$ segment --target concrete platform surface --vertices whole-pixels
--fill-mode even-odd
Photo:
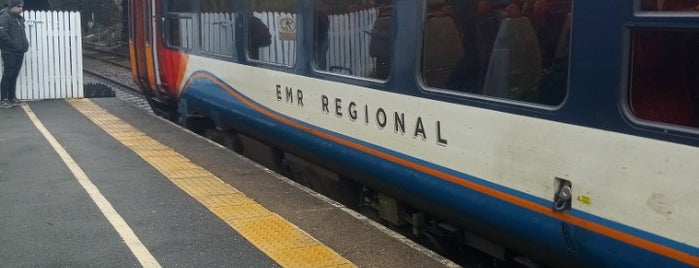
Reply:
[[[2,267],[130,267],[134,266],[235,267],[354,267],[442,267],[454,264],[400,237],[353,212],[250,161],[235,153],[117,99],[102,99],[69,101],[61,100],[30,102],[21,107],[0,110],[0,262]],[[178,175],[197,170],[196,180]],[[311,253],[303,253],[301,248],[309,248]],[[37,124],[45,127],[44,134]]]

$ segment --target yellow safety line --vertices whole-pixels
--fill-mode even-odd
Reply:
[[[233,187],[225,183],[208,171],[191,162],[185,157],[150,137],[87,99],[67,100],[71,105],[105,131],[140,156],[175,184],[218,216],[254,245],[283,267],[356,267],[356,266],[294,225],[275,213],[268,210]]]

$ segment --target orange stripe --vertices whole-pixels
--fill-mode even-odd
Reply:
[[[218,78],[206,73],[197,73],[192,75],[186,85],[185,91],[194,79],[201,78],[209,79],[253,109],[280,122],[309,133],[346,146],[387,160],[392,162],[424,173],[467,188],[533,211],[618,240],[679,261],[694,266],[699,266],[699,257],[627,233],[593,222],[567,214],[553,212],[551,208],[478,184],[438,170],[433,169],[387,153],[331,135],[298,123],[274,113],[256,104],[232,89]]]
[[[137,68],[136,57],[135,47],[133,41],[129,41],[129,50],[131,62],[131,67],[132,77],[136,85],[140,84],[138,82]]]
[[[148,79],[149,84],[152,90],[157,94],[158,90],[157,89],[154,64],[153,51],[151,46],[147,44],[145,47],[146,63]]]

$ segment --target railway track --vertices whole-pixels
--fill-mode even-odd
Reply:
[[[85,73],[86,83],[89,87],[91,83],[100,84],[105,84],[111,87],[115,93],[116,97],[148,112],[152,113],[152,109],[142,94],[138,87],[134,84],[128,57],[123,53],[94,48],[86,44],[83,53],[84,68],[83,71]]]
[[[124,50],[125,46],[108,47],[90,43],[85,43],[84,41],[83,46],[83,50],[98,52],[102,54],[116,56],[114,57],[129,58],[129,54],[128,51]]]
[[[97,49],[86,45],[84,48],[83,55],[85,64],[84,73],[124,89],[135,93],[140,94],[140,91],[136,85],[132,81],[130,70],[131,68],[128,56],[122,53],[100,49]]]
[[[122,52],[111,51],[109,50],[98,49],[90,47],[84,47],[83,56],[88,58],[97,60],[116,66],[128,69],[131,69],[131,64],[128,55]]]
[[[123,89],[126,89],[135,93],[136,93],[140,94],[139,90],[135,87],[126,83],[123,82],[118,79],[116,79],[112,76],[102,74],[99,72],[86,69],[85,68],[84,72],[90,75],[105,81],[111,84],[118,86]]]

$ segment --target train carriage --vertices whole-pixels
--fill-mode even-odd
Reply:
[[[395,225],[412,226],[416,235],[441,246],[439,237],[457,237],[463,242],[503,259],[521,256],[553,266],[649,266],[660,267],[699,266],[699,164],[699,21],[699,0],[433,0],[419,1],[397,0],[245,0],[129,0],[130,42],[134,78],[158,113],[291,176],[314,189],[352,203],[373,206],[383,220]]]

